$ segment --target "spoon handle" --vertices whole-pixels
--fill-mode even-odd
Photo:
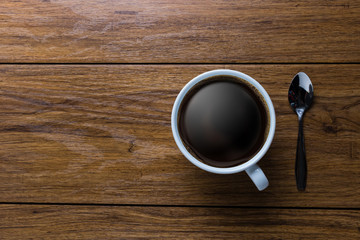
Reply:
[[[307,169],[304,138],[303,131],[303,122],[302,118],[300,118],[299,123],[299,128],[297,146],[296,158],[295,169],[296,182],[298,191],[304,191],[306,187]]]

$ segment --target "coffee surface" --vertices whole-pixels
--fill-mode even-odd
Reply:
[[[216,167],[228,167],[237,165],[247,161],[261,148],[264,142],[266,125],[267,125],[267,114],[264,105],[258,94],[246,84],[235,77],[229,76],[215,76],[200,83],[191,89],[185,97],[180,107],[179,118],[179,132],[184,143],[188,150],[199,160]]]

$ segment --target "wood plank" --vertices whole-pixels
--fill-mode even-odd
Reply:
[[[307,207],[360,207],[359,173],[360,113],[359,64],[347,65],[150,65],[0,65],[0,103],[0,202],[56,202],[85,203],[212,205]],[[277,129],[271,149],[260,163],[270,181],[270,187],[263,192],[258,192],[245,173],[230,175],[215,175],[198,169],[186,160],[177,148],[172,136],[170,125],[171,108],[177,94],[188,81],[202,72],[218,68],[231,68],[248,74],[261,82],[273,100],[277,116]],[[293,75],[303,70],[311,77],[315,90],[315,102],[305,117],[304,127],[309,171],[307,192],[297,193],[294,177],[294,164],[297,133],[297,117],[290,109],[287,98],[288,87]]]
[[[134,239],[152,239],[156,238],[187,239],[337,239],[359,239],[360,210],[306,210],[282,209],[210,208],[166,207],[132,207],[92,206],[0,205],[0,232],[3,239],[22,239],[26,236],[35,239]]]
[[[75,1],[69,0],[26,0],[12,1],[2,1],[0,8],[0,62],[79,62],[156,63],[160,62],[173,63],[181,63],[196,62],[200,63],[289,62],[295,63],[302,62],[360,62],[360,46],[359,42],[360,30],[360,1],[335,0],[308,1],[304,0],[294,1],[232,1],[220,0],[216,1],[196,0],[191,1],[173,0],[122,1],[88,0]]]

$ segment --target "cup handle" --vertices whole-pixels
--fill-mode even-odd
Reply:
[[[248,175],[251,179],[258,189],[260,191],[261,191],[268,187],[269,183],[267,178],[264,173],[261,169],[256,163],[245,170]]]

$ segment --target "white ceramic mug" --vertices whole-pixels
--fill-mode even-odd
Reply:
[[[172,110],[171,123],[172,130],[175,141],[180,150],[188,160],[198,167],[206,171],[219,174],[231,174],[241,172],[245,170],[256,186],[261,191],[268,187],[269,183],[265,175],[261,169],[256,163],[263,157],[269,148],[273,139],[275,132],[276,119],[275,118],[275,111],[271,99],[263,87],[255,80],[246,74],[232,70],[220,69],[203,73],[199,75],[186,84],[184,88],[181,90],[176,99]],[[270,117],[270,125],[266,140],[261,149],[251,159],[244,163],[231,167],[217,167],[211,166],[197,159],[187,150],[182,141],[179,133],[178,124],[178,117],[180,105],[188,91],[197,83],[217,75],[227,75],[234,76],[248,82],[257,89],[266,101],[267,106],[265,106],[268,110]]]

